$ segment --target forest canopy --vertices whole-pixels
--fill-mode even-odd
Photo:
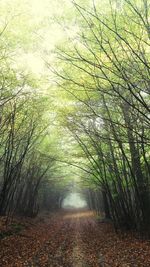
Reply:
[[[150,113],[150,4],[148,0],[108,0],[96,1],[92,0],[64,1],[29,1],[7,0],[1,2],[0,17],[0,59],[1,63],[0,82],[0,107],[1,111],[0,120],[1,124],[0,133],[1,144],[0,151],[0,215],[11,215],[15,213],[33,216],[37,214],[39,210],[60,208],[64,199],[69,192],[81,192],[89,207],[97,212],[104,211],[106,217],[112,219],[116,228],[124,227],[128,229],[149,230],[150,216],[150,190],[149,186],[150,172]]]

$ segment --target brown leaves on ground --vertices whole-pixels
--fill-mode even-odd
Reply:
[[[77,211],[75,212],[70,212],[44,215],[35,219],[15,219],[6,229],[5,224],[5,218],[0,218],[0,266],[5,267],[20,267],[24,266],[29,267],[95,267],[101,266],[110,267],[150,267],[150,241],[138,239],[130,233],[122,234],[116,234],[111,224],[107,223],[100,223],[96,221],[93,214],[87,211]]]

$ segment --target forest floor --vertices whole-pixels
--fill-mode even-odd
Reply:
[[[78,211],[62,212],[54,214],[41,215],[35,219],[21,219],[23,220],[15,219],[6,230],[4,224],[5,218],[0,218],[0,266],[3,267],[65,267],[96,267],[100,266],[109,267],[150,267],[150,240],[143,240],[130,233],[124,233],[116,234],[111,223],[104,223],[97,219],[91,211],[79,210]]]

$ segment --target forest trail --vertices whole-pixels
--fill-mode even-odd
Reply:
[[[98,267],[102,266],[106,267],[150,267],[150,242],[138,239],[130,233],[122,234],[116,234],[111,224],[98,221],[95,217],[93,213],[85,210],[80,210],[78,211],[62,212],[54,214],[51,216],[48,215],[40,218],[30,220],[27,222],[21,222],[25,226],[23,230],[13,235],[4,237],[0,241],[0,266],[3,267],[66,267]],[[103,266],[100,262],[103,262]]]

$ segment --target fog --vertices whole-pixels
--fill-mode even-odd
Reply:
[[[83,208],[87,207],[87,203],[86,202],[83,198],[80,193],[70,193],[64,200],[62,204],[62,207],[65,208]]]

